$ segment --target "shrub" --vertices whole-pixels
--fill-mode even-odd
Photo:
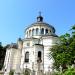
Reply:
[[[14,75],[14,71],[12,70],[10,70],[9,75]]]

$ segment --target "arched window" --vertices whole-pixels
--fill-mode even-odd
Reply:
[[[48,34],[48,29],[47,30],[46,28],[45,33]]]
[[[41,34],[44,34],[44,28],[41,29]]]
[[[34,35],[34,28],[32,31],[32,35]]]
[[[51,34],[51,29],[50,32]]]
[[[39,33],[39,29],[37,27],[36,29],[36,35],[40,34]]]
[[[28,30],[27,32],[27,38],[28,36]]]
[[[52,34],[52,31],[50,29],[49,33]]]
[[[29,36],[31,36],[31,30],[29,30]]]
[[[29,52],[26,52],[25,55],[25,62],[29,62]]]
[[[41,60],[41,51],[38,51],[38,60]]]

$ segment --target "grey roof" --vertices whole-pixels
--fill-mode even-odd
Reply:
[[[55,33],[55,28],[51,25],[47,24],[49,23],[41,22],[36,22],[34,23],[33,23],[26,28],[25,31],[29,28],[35,26],[43,26],[41,25],[46,26],[47,26],[53,29]]]
[[[7,47],[8,48],[12,48],[17,49],[18,47],[19,46],[15,43],[10,43],[12,44],[8,44]]]

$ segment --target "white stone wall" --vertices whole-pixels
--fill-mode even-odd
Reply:
[[[21,62],[21,66],[20,66],[22,70],[27,67],[27,68],[32,69],[32,63],[34,59],[33,52],[34,51],[33,47],[25,47],[27,48],[23,48],[22,51]],[[29,62],[27,63],[24,62],[25,58],[25,53],[28,52],[29,52]]]
[[[51,69],[52,67],[53,60],[49,58],[48,53],[49,55],[49,49],[50,47],[49,46],[45,46],[44,49],[44,71],[48,71],[50,66],[50,70],[53,70]]]
[[[51,45],[54,45],[55,42],[59,40],[58,39],[57,37],[53,37],[49,36],[48,37],[44,36],[45,37],[35,39],[33,38],[34,39],[24,40],[23,43],[23,48],[21,49],[15,49],[13,48],[7,49],[6,54],[5,61],[4,65],[6,70],[7,69],[9,71],[11,70],[9,69],[14,69],[20,71],[24,70],[25,68],[29,68],[31,70],[35,69],[33,70],[38,71],[38,62],[37,64],[38,51],[41,51],[42,53],[42,62],[40,64],[40,70],[44,71],[44,73],[48,71],[50,69],[51,71],[53,60],[48,58],[50,57],[48,56],[49,52],[49,48],[53,46]],[[24,62],[25,58],[25,54],[28,50],[29,54],[29,62],[27,63]],[[30,43],[29,47],[28,45],[27,47],[27,43]]]
[[[11,70],[19,70],[20,68],[21,55],[21,50],[16,49],[12,48],[8,49],[7,48],[5,59],[4,65],[7,72],[8,71],[9,72]]]
[[[7,48],[6,52],[4,64],[4,69],[6,72],[9,66],[9,62],[10,54],[10,50],[8,49]]]
[[[37,38],[37,39],[30,39],[23,42],[22,57],[21,57],[21,69],[26,68],[26,65],[27,67],[32,70],[32,65],[34,65],[34,69],[37,70],[37,53],[38,53],[38,51],[42,51],[43,54],[43,56],[42,56],[42,61],[44,62],[41,65],[43,65],[41,69],[44,68],[44,71],[48,71],[49,68],[50,67],[50,69],[52,70],[51,68],[52,67],[53,60],[52,59],[49,59],[48,53],[49,54],[49,48],[53,45],[53,43],[55,43],[56,42],[57,37],[55,38],[55,37],[48,36],[48,37],[45,36],[45,37],[42,37],[40,40]],[[25,63],[24,60],[25,59],[25,53],[27,51],[29,52],[29,59],[31,59],[29,60],[29,63]],[[45,47],[43,47],[41,45],[35,45],[35,44],[41,44]],[[27,46],[27,43],[30,43],[30,46]],[[38,41],[40,41],[38,42]]]
[[[53,66],[52,62],[53,64],[53,59],[50,59],[49,56],[50,49],[52,46],[53,45],[58,41],[58,37],[54,37],[48,36],[50,37],[44,37],[42,41],[44,46],[44,71],[48,71],[50,69],[51,72],[52,70],[52,64]]]
[[[34,58],[35,56],[34,63],[34,70],[36,70],[37,72],[38,68],[38,61],[37,63],[38,57],[38,51],[41,51],[41,58],[42,62],[40,64],[40,70],[44,70],[44,49],[43,45],[37,44],[39,45],[34,45]]]

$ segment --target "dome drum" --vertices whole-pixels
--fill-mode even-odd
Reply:
[[[26,36],[24,37],[29,38],[35,36],[47,35],[51,35],[51,34],[55,33],[55,31],[54,27],[49,26],[41,24],[36,24],[38,25],[34,25],[27,28],[25,32],[26,34]]]

